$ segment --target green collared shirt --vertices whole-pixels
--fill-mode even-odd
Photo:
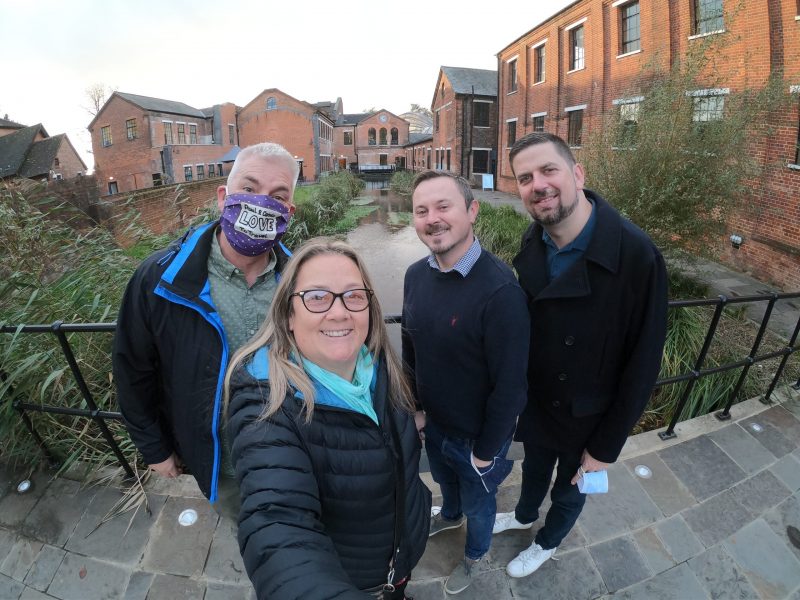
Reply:
[[[252,338],[264,322],[273,298],[277,283],[274,273],[277,260],[274,252],[270,251],[270,259],[266,267],[252,286],[248,286],[243,272],[226,260],[222,254],[217,235],[214,234],[207,265],[211,297],[223,324],[228,345],[228,358]],[[222,426],[222,474],[230,478],[235,474],[230,455],[230,444],[225,426]]]
[[[243,272],[226,260],[222,254],[217,235],[214,235],[207,265],[208,269],[211,297],[224,326],[227,340],[229,357],[255,335],[265,319],[271,303],[277,284],[274,274],[276,259],[274,252],[270,252],[270,259],[264,271],[259,274],[253,286],[248,286]]]

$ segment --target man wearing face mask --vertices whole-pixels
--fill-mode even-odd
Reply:
[[[138,268],[127,286],[119,313],[113,351],[113,368],[118,400],[130,437],[151,469],[163,477],[177,477],[185,466],[216,510],[234,516],[238,509],[238,490],[233,475],[228,444],[223,437],[222,384],[227,364],[233,353],[255,334],[266,316],[282,269],[290,254],[279,241],[294,211],[292,199],[299,168],[294,158],[280,144],[264,143],[244,148],[236,158],[225,185],[216,190],[221,219],[188,231],[181,239],[146,259]]]

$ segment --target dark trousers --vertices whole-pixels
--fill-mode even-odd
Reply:
[[[465,549],[465,557],[475,561],[484,556],[490,547],[496,512],[496,498],[497,488],[510,472],[514,462],[505,458],[512,439],[508,439],[488,467],[477,469],[471,462],[473,441],[468,439],[448,437],[429,419],[425,428],[425,446],[433,479],[439,484],[443,498],[441,513],[444,518],[451,520],[460,519],[463,513],[467,518],[467,531]]]
[[[546,516],[544,525],[537,534],[535,542],[544,549],[556,548],[573,527],[581,512],[585,502],[585,495],[580,493],[577,486],[570,483],[581,463],[582,451],[574,452],[564,452],[540,446],[524,441],[525,457],[522,466],[522,476],[521,494],[515,510],[515,518],[522,523],[531,523],[537,520],[540,508],[549,488],[554,468],[556,468],[556,479],[551,491],[552,504]]]

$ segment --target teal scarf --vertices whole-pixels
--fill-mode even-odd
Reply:
[[[305,370],[312,378],[342,401],[353,410],[367,416],[378,425],[378,420],[372,402],[372,395],[370,389],[374,373],[374,361],[366,346],[362,345],[356,363],[353,381],[349,382],[338,375],[320,367],[307,359],[302,358],[302,363]]]

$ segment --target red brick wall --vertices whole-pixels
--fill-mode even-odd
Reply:
[[[204,119],[199,117],[146,111],[117,95],[113,95],[90,127],[95,163],[95,173],[101,194],[108,194],[108,182],[116,182],[119,193],[153,187],[153,174],[163,173],[162,181],[171,183],[184,181],[183,165],[193,165],[193,174],[196,179],[196,164],[204,164],[207,174],[209,162],[216,164],[231,147],[228,141],[227,122],[235,123],[235,105],[229,103],[221,105],[221,140],[214,135],[213,118]],[[165,146],[164,120],[172,121],[173,146]],[[130,141],[127,137],[126,123],[128,119],[136,119],[136,137]],[[103,147],[101,129],[106,126],[110,127],[113,143],[109,146]],[[186,144],[178,144],[177,122],[185,123]],[[197,144],[190,144],[190,124],[197,124]],[[215,144],[203,144],[203,136],[214,136]],[[162,149],[166,154],[166,170],[162,170]],[[170,162],[172,166],[172,182],[169,176]]]
[[[315,133],[312,118],[315,111],[310,105],[276,89],[269,89],[264,91],[241,109],[238,118],[240,141],[240,148],[266,141],[281,144],[293,155],[303,160],[303,175],[308,181],[317,178],[315,151],[314,147]],[[266,110],[266,102],[269,97],[274,97],[276,101],[275,110]]]
[[[386,110],[378,112],[358,123],[355,133],[355,140],[359,166],[380,164],[380,154],[386,154],[388,165],[395,164],[396,157],[405,157],[404,145],[409,141],[409,122]],[[391,128],[398,128],[398,145],[391,145]],[[369,128],[375,128],[375,145],[369,145]],[[386,128],[386,144],[381,146],[380,129]],[[386,117],[386,121],[381,121],[382,116]]]
[[[217,199],[216,192],[218,186],[225,183],[225,178],[215,178],[197,182],[162,186],[149,189],[103,197],[102,202],[105,206],[102,224],[113,232],[118,242],[124,247],[137,242],[135,234],[128,227],[131,213],[137,215],[137,223],[144,228],[157,234],[178,230],[189,225],[198,212],[204,209],[216,206]]]
[[[604,113],[612,109],[614,99],[638,95],[637,81],[651,67],[667,68],[692,48],[709,40],[694,35],[691,1],[659,2],[640,1],[641,52],[620,56],[619,8],[612,6],[612,0],[586,0],[573,4],[506,47],[498,55],[500,76],[498,134],[498,188],[509,193],[518,193],[507,159],[506,119],[517,118],[517,138],[532,131],[531,114],[546,112],[545,130],[567,138],[569,117],[564,108],[584,105],[583,134],[597,126]],[[800,289],[800,171],[786,166],[794,161],[800,119],[797,96],[793,98],[788,109],[767,119],[765,125],[752,133],[750,145],[742,150],[751,153],[763,168],[763,175],[753,181],[742,209],[730,219],[729,230],[715,248],[721,261],[786,289]],[[726,22],[725,47],[699,78],[697,87],[727,87],[731,94],[763,86],[770,73],[782,68],[787,85],[800,85],[800,27],[795,19],[799,10],[796,0],[770,0],[741,3],[725,0]],[[565,28],[584,18],[585,69],[569,72],[569,34]],[[546,75],[544,83],[533,84],[533,46],[546,39]],[[518,90],[508,94],[508,60],[517,54]],[[732,232],[745,237],[741,249],[733,250],[727,238]]]
[[[52,165],[51,168],[54,172],[61,175],[63,179],[70,179],[76,177],[79,173],[85,175],[87,170],[74,148],[69,141],[65,133],[62,138],[56,157],[58,160],[58,166]]]

